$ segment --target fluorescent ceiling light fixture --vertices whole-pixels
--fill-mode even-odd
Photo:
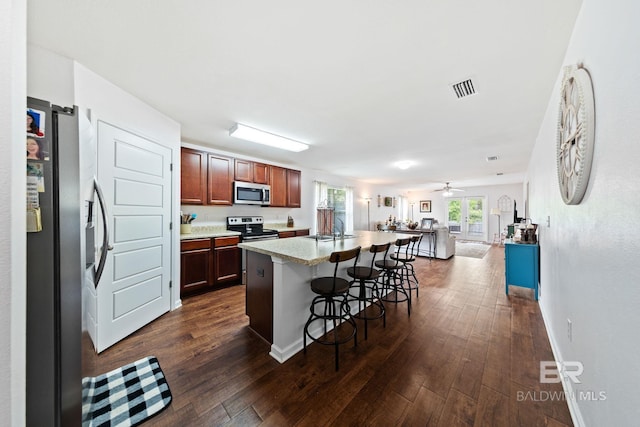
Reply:
[[[393,164],[400,169],[405,170],[411,167],[416,163],[414,162],[409,160],[405,160],[403,161],[399,161]]]
[[[238,123],[236,123],[229,131],[229,135],[237,138],[262,144],[278,148],[295,152],[303,151],[309,148],[307,144],[254,128]]]

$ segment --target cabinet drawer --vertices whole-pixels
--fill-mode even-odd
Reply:
[[[218,237],[214,239],[214,247],[218,247],[229,246],[237,245],[240,241],[240,237],[238,236],[230,236],[226,237]]]
[[[207,249],[211,247],[211,239],[203,239],[185,240],[181,241],[181,251],[186,251],[200,249]]]

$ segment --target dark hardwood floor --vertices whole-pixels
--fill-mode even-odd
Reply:
[[[554,399],[541,399],[540,391],[562,392],[561,384],[540,384],[539,379],[539,361],[554,360],[541,314],[530,290],[510,287],[510,296],[505,296],[503,248],[494,246],[483,259],[455,257],[447,261],[419,259],[415,265],[420,284],[420,297],[414,298],[410,319],[405,305],[387,304],[387,326],[383,329],[381,321],[370,321],[367,342],[361,333],[356,349],[350,344],[340,346],[340,372],[334,371],[333,347],[312,344],[305,355],[301,352],[282,365],[268,355],[269,346],[248,329],[248,320],[244,313],[244,286],[238,286],[184,299],[182,308],[167,314],[99,355],[84,351],[83,374],[92,377],[149,355],[157,356],[173,395],[173,401],[167,409],[145,424],[157,426],[215,426],[219,425],[320,426],[447,426],[464,425],[487,426],[572,426],[566,401]]]

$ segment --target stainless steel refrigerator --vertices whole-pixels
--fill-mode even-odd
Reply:
[[[27,98],[27,174],[32,189],[27,194],[28,209],[27,258],[27,301],[26,426],[72,426],[81,424],[81,356],[82,276],[84,268],[81,256],[81,240],[84,228],[82,217],[78,114],[77,108],[62,108],[41,100]],[[39,154],[35,154],[37,144]]]

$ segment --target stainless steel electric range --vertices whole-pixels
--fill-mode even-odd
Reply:
[[[242,241],[247,242],[252,241],[272,239],[278,239],[278,230],[266,229],[263,227],[264,219],[262,216],[231,216],[227,218],[227,230],[240,232]]]

